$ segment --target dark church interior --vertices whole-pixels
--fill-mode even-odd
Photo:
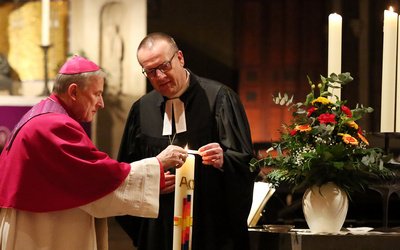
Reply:
[[[219,81],[227,85],[237,92],[243,103],[250,125],[255,155],[261,157],[274,141],[279,138],[278,128],[292,117],[286,107],[275,105],[272,101],[272,96],[284,92],[294,96],[296,102],[303,102],[308,92],[307,75],[312,81],[319,82],[320,75],[327,76],[328,34],[328,17],[330,13],[338,13],[343,17],[342,40],[342,72],[350,72],[355,80],[342,88],[342,98],[348,101],[347,105],[352,107],[358,104],[373,108],[374,112],[365,116],[358,124],[367,132],[371,147],[380,147],[388,154],[394,154],[394,160],[400,159],[400,135],[396,133],[380,133],[381,104],[383,25],[383,12],[391,6],[400,13],[400,0],[240,0],[196,1],[174,0],[147,0],[147,33],[162,31],[174,37],[179,48],[184,54],[186,67],[201,76]],[[400,230],[400,179],[393,178],[385,183],[378,183],[361,193],[353,193],[349,202],[349,210],[343,227],[370,227],[396,231]],[[292,193],[289,186],[282,184],[268,201],[255,228],[261,228],[267,224],[286,224],[293,225],[297,228],[307,228],[301,205],[304,189]],[[147,82],[147,93],[152,89],[151,84]],[[122,250],[124,249],[110,245],[110,249]],[[265,180],[264,175],[260,173],[258,180]],[[0,78],[0,84],[7,83]],[[116,234],[110,228],[110,235]]]
[[[188,67],[199,74],[223,82],[238,92],[245,107],[251,128],[255,152],[264,152],[278,136],[277,130],[283,122],[291,118],[285,108],[277,107],[272,101],[272,96],[278,92],[294,93],[300,102],[307,93],[307,76],[316,81],[327,72],[327,43],[328,15],[335,12],[343,15],[342,72],[350,72],[355,80],[342,88],[342,98],[348,100],[348,106],[354,106],[358,103],[375,108],[373,113],[360,120],[362,128],[371,132],[368,136],[372,146],[380,147],[398,156],[400,136],[391,133],[387,138],[379,132],[382,66],[383,11],[392,5],[397,10],[400,6],[400,1],[385,1],[369,0],[365,1],[273,0],[222,1],[199,4],[192,3],[182,4],[177,1],[148,1],[148,32],[152,32],[162,30],[173,35],[184,54]],[[307,227],[301,207],[302,191],[291,194],[289,187],[283,186],[278,188],[265,207],[258,225],[269,224],[292,224],[300,228]],[[344,227],[384,227],[383,217],[384,197],[379,192],[370,189],[362,193],[353,193]],[[388,200],[387,227],[396,227],[400,226],[400,201],[398,193],[392,192]],[[188,9],[192,10],[190,17],[185,18],[186,22],[181,22],[181,18],[168,15],[173,9],[180,13],[189,13]],[[222,63],[218,59],[223,57],[226,47],[231,48],[229,59]]]

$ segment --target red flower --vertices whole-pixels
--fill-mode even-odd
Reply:
[[[308,111],[307,109],[308,115],[306,116],[310,117],[311,115],[317,108],[314,107],[310,108]]]
[[[335,120],[335,115],[333,114],[325,113],[327,114],[322,114],[318,117],[316,118],[318,119],[320,123],[326,123],[324,124],[331,123],[338,123]]]
[[[290,133],[290,135],[295,135],[297,132],[296,128],[295,130],[294,128]]]
[[[352,117],[351,110],[347,107],[343,105],[342,104],[341,109],[342,111],[351,118]]]

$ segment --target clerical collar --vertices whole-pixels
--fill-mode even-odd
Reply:
[[[186,74],[186,79],[184,84],[182,88],[177,94],[168,99],[178,98],[186,91],[189,85],[190,79],[190,74],[188,70],[186,69],[185,68]]]
[[[166,101],[165,108],[163,128],[163,132],[162,135],[172,135],[172,107],[174,111],[173,114],[174,114],[175,128],[176,133],[180,133],[185,132],[187,131],[186,124],[185,109],[184,104],[179,98],[187,89],[189,85],[190,78],[190,74],[188,70],[185,69],[185,70],[187,74],[186,81],[183,88],[177,93],[176,97],[170,99]]]

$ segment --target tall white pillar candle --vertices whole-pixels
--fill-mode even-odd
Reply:
[[[43,46],[48,46],[49,44],[49,39],[50,25],[49,27],[50,19],[50,0],[42,0],[42,26],[41,33],[42,31],[41,44]]]
[[[342,47],[342,17],[338,14],[334,13],[329,15],[328,40],[328,77],[333,73],[337,74],[337,75],[341,73],[341,69]],[[339,97],[339,101],[341,97],[341,89],[333,88],[329,90],[333,93],[333,96],[329,98],[332,101],[336,101],[335,95]],[[334,82],[334,86],[340,86],[340,85]]]
[[[175,180],[175,194],[174,219],[173,242],[173,250],[191,250],[192,236],[193,213],[194,183],[195,160],[195,156],[189,153],[185,162],[181,168],[176,169]]]
[[[381,106],[381,118],[380,131],[383,133],[394,133],[395,101],[396,71],[397,30],[398,14],[391,9],[384,11],[383,39],[383,50],[382,73],[382,83]]]
[[[395,118],[395,132],[398,133],[400,132],[400,50],[398,42],[399,38],[398,37],[400,34],[400,23],[399,19],[397,19],[398,23],[397,38],[397,72],[396,91],[396,103],[394,116]]]

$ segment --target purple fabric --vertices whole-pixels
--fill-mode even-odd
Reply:
[[[31,106],[0,106],[0,133],[2,133],[2,137],[0,143],[1,147],[5,146],[6,140],[10,137],[11,133],[11,132],[22,116],[32,108]]]
[[[0,134],[1,138],[0,142],[0,146],[11,147],[10,140],[11,138],[15,137],[15,133],[28,121],[35,116],[45,113],[55,112],[56,113],[60,113],[68,115],[64,108],[58,103],[56,103],[48,99],[44,99],[33,107],[29,106],[0,106]],[[83,128],[89,137],[91,137],[91,122],[85,123],[80,123]],[[4,140],[3,137],[7,138],[8,140],[7,145],[6,142],[7,140]]]
[[[0,106],[0,125],[6,127],[11,131],[21,118],[28,111],[33,107],[29,106]]]
[[[5,147],[8,151],[9,150],[16,135],[21,127],[27,122],[34,117],[42,114],[51,113],[58,113],[68,115],[65,109],[58,103],[50,99],[46,99],[41,101],[29,110],[21,119],[15,127],[11,133],[10,139],[8,141]]]

